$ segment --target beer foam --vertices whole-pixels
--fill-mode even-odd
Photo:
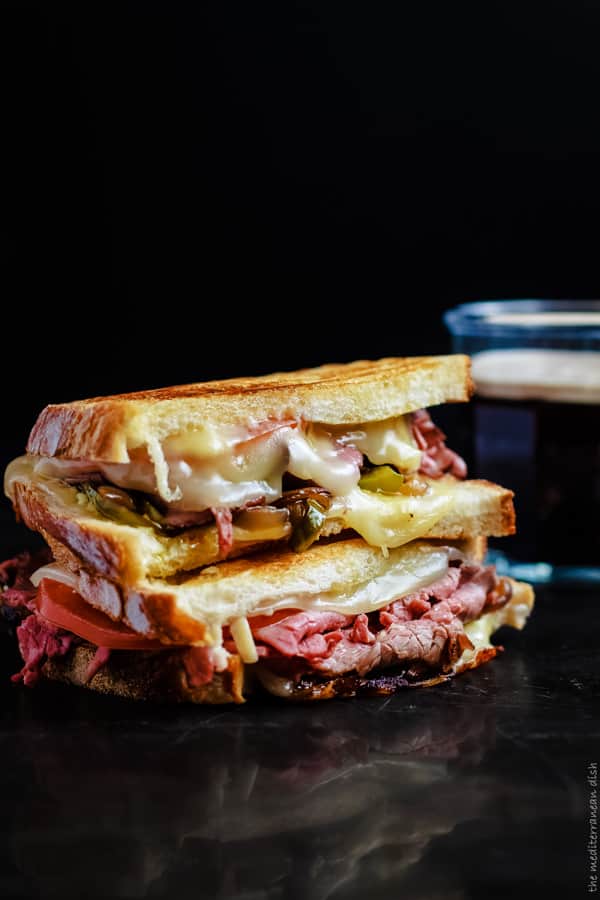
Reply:
[[[478,395],[496,398],[591,404],[600,403],[600,352],[586,351],[567,351],[548,349],[512,349],[484,351],[473,356],[473,375]]]
[[[529,313],[521,312],[513,312],[491,313],[485,317],[484,322],[496,325],[507,325],[527,327],[588,327],[600,324],[600,312],[576,311],[554,311]]]

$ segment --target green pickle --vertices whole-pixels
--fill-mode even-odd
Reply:
[[[297,552],[302,552],[309,548],[318,537],[321,530],[326,519],[326,512],[323,506],[312,497],[302,503],[302,512],[298,515],[292,515],[295,520],[290,543],[293,550]]]
[[[390,465],[384,465],[375,467],[364,474],[359,481],[359,486],[362,490],[379,493],[393,494],[406,492],[405,479],[403,475],[397,472]]]
[[[87,482],[78,486],[81,493],[85,495],[100,514],[118,523],[136,527],[150,527],[161,532],[164,530],[160,520],[162,517],[156,508],[146,500],[144,513],[138,512],[122,503],[110,498],[96,490],[91,483]]]
[[[148,500],[144,500],[143,505],[143,515],[149,519],[153,525],[163,528],[165,527],[165,522],[164,517],[160,511]]]

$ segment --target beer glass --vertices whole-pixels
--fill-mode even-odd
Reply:
[[[464,304],[445,313],[445,321],[453,340],[453,350],[471,355],[476,389],[471,427],[474,475],[496,481],[515,490],[518,534],[503,542],[507,555],[496,560],[505,571],[540,581],[585,581],[600,583],[600,301],[502,300]]]

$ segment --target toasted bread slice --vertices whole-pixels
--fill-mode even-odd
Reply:
[[[482,538],[467,541],[437,542],[416,541],[383,555],[381,551],[357,539],[322,542],[304,553],[274,551],[228,561],[170,579],[143,579],[133,588],[124,588],[84,569],[77,557],[54,539],[50,545],[57,563],[72,573],[72,585],[86,601],[115,620],[122,621],[139,633],[170,643],[209,645],[220,642],[222,626],[242,617],[271,613],[280,609],[326,609],[354,615],[361,611],[379,608],[397,597],[419,589],[446,573],[450,546],[474,561],[479,561],[484,550]]]
[[[199,687],[190,686],[182,658],[182,651],[177,649],[154,652],[132,651],[113,651],[108,661],[90,680],[86,674],[97,648],[86,642],[73,646],[66,656],[47,659],[42,668],[42,673],[45,678],[132,700],[143,700],[172,703],[188,702],[211,705],[243,702],[244,666],[238,655],[229,654],[229,668],[223,672],[215,672],[211,681]]]
[[[503,648],[491,645],[490,638],[503,624],[521,630],[533,606],[534,596],[530,585],[508,579],[512,588],[512,599],[500,609],[483,615],[469,632],[473,647],[465,650],[451,670],[423,675],[410,682],[403,673],[398,674],[380,669],[363,676],[351,673],[333,678],[317,674],[305,677],[298,683],[276,676],[271,672],[261,670],[261,665],[245,669],[238,656],[232,654],[228,670],[214,675],[211,682],[199,688],[190,688],[177,650],[154,653],[115,652],[91,680],[86,681],[86,671],[96,649],[83,643],[71,649],[67,655],[48,660],[41,669],[46,678],[129,699],[165,702],[187,702],[209,704],[239,703],[261,688],[283,699],[300,701],[321,700],[359,695],[382,696],[390,695],[406,687],[428,687],[448,680],[455,675],[477,667],[494,658]]]
[[[11,493],[16,512],[29,528],[40,532],[52,546],[54,541],[62,544],[79,559],[80,563],[96,574],[120,584],[133,587],[146,578],[165,578],[222,560],[216,527],[212,525],[189,529],[176,536],[160,535],[151,529],[120,524],[103,517],[88,504],[78,505],[76,489],[63,484],[56,479],[40,478],[36,479],[25,477],[12,483]],[[501,536],[514,533],[515,517],[511,491],[485,481],[460,481],[447,476],[444,482],[453,496],[452,507],[431,527],[415,535],[421,537],[454,540],[480,536]],[[327,519],[321,537],[330,537],[348,529],[342,517]],[[229,558],[266,549],[264,543],[238,542]],[[266,546],[285,548],[285,541]]]
[[[422,408],[448,402],[468,401],[473,389],[469,358],[462,355],[397,358],[329,365],[316,368],[257,377],[200,383],[48,406],[40,415],[29,437],[28,452],[37,455],[120,463],[129,462],[129,450],[164,440],[167,436],[201,428],[234,425],[245,426],[252,422],[290,417],[328,424],[347,424],[385,420]]]

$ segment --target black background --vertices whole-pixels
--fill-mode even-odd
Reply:
[[[355,358],[445,351],[449,346],[440,313],[459,302],[482,297],[598,297],[600,6],[579,0],[377,3],[277,2],[0,2],[1,129],[0,258],[2,373],[1,466],[21,449],[37,412],[48,402],[158,385]],[[17,668],[2,654],[0,683],[2,731],[0,877],[4,896],[140,896],[214,896],[224,884],[267,890],[277,878],[293,896],[320,898],[331,874],[342,884],[335,897],[450,897],[564,897],[587,886],[588,762],[599,757],[593,740],[598,674],[593,593],[540,594],[538,610],[523,635],[508,635],[505,658],[423,695],[353,703],[234,711],[133,709],[123,702],[55,686],[30,692],[12,689],[5,675]],[[6,556],[32,539],[3,502],[0,517]]]
[[[598,102],[600,9],[584,2],[362,3],[34,3],[21,0],[1,3],[0,54],[3,72],[2,331],[4,349],[19,348],[3,365],[3,456],[18,452],[39,409],[48,402],[138,388],[361,357],[445,351],[450,346],[439,316],[444,309],[467,299],[504,296],[598,296],[599,147]]]

